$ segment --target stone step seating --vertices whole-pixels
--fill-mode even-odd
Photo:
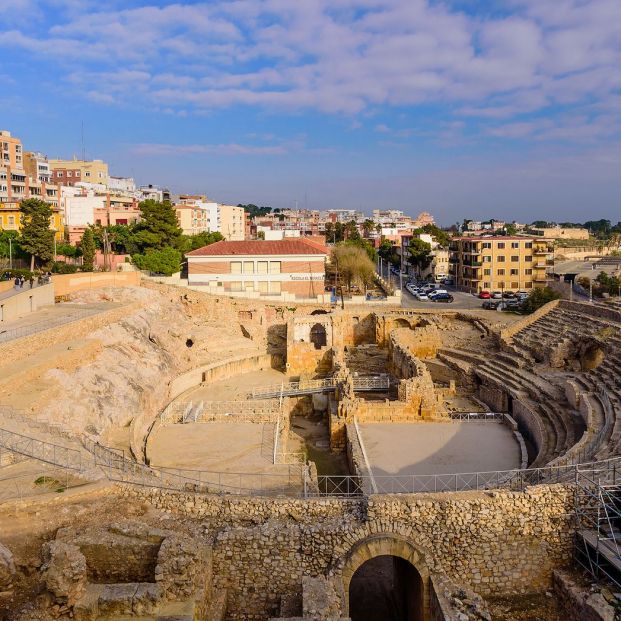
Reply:
[[[437,358],[451,367],[461,371],[465,374],[469,374],[475,368],[486,360],[482,355],[458,349],[450,348],[443,348],[437,352]]]
[[[616,453],[615,447],[621,439],[621,401],[609,394],[611,403],[609,408],[598,394],[598,389],[602,386],[601,382],[590,374],[575,374],[572,379],[584,393],[585,397],[589,399],[593,413],[593,418],[589,423],[589,431],[591,435],[591,444],[584,449],[586,453],[598,459],[605,459]]]

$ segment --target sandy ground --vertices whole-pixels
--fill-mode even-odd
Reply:
[[[503,423],[489,422],[455,422],[448,423],[360,424],[361,433],[372,471],[375,476],[392,475],[435,474],[481,472],[520,468],[520,449],[511,431]]]
[[[279,371],[274,369],[268,369],[264,370],[252,372],[243,374],[224,380],[212,383],[202,386],[191,392],[184,394],[182,398],[185,401],[231,401],[246,400],[253,387],[267,386],[289,381],[286,375]]]
[[[153,466],[205,471],[211,471],[211,475],[200,475],[201,480],[237,487],[252,488],[287,486],[301,484],[301,475],[299,467],[273,464],[274,424],[237,423],[199,423],[180,425],[172,425],[159,428],[150,436],[147,448],[147,453]]]

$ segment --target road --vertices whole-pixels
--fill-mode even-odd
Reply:
[[[481,309],[483,300],[471,294],[460,291],[456,291],[454,287],[448,286],[441,286],[445,289],[454,297],[454,302],[450,304],[442,303],[435,303],[431,301],[419,301],[412,296],[404,287],[402,294],[402,306],[408,308],[417,308],[428,309],[432,308],[440,310],[445,309]]]

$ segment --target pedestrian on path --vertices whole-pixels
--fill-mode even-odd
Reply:
[[[29,283],[30,289],[32,289],[34,285],[34,277],[32,273],[29,278]]]
[[[22,275],[19,280],[20,284],[19,283],[19,288],[22,289],[24,285],[25,281],[25,279],[23,275]]]
[[[20,280],[19,276],[15,278],[14,285],[14,287],[17,291],[20,287]]]

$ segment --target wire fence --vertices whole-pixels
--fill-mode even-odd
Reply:
[[[238,422],[253,422],[258,423],[275,422],[279,416],[280,408],[280,400],[265,400],[227,401],[173,402],[166,407],[159,416],[161,425],[225,421]]]
[[[325,378],[327,379],[304,380],[293,382],[282,383],[269,386],[253,388],[251,395],[253,399],[272,398],[282,396],[301,395],[333,391],[337,386],[338,382],[333,378]],[[390,377],[387,375],[379,376],[353,377],[353,383],[354,390],[362,392],[369,391],[384,391],[390,389]]]
[[[101,312],[101,311],[93,308],[88,310],[81,310],[74,313],[70,316],[36,322],[28,325],[10,329],[0,330],[0,343],[9,341],[27,336],[46,330],[70,323],[72,323]]]
[[[506,415],[502,413],[484,412],[449,412],[448,416],[451,420],[462,421],[470,421],[483,422],[488,421],[493,422],[504,421]]]

